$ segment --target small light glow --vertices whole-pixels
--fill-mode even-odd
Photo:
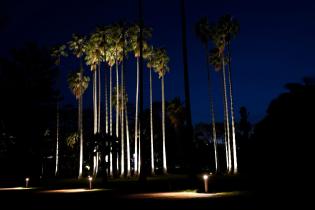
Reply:
[[[90,175],[88,178],[89,181],[92,181],[92,177]]]
[[[24,179],[26,180],[24,181],[27,181],[28,183],[29,179],[28,177]]]
[[[208,179],[208,175],[204,174],[206,175],[203,175],[203,179],[206,180]]]

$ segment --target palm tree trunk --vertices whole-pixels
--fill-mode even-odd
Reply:
[[[120,111],[119,106],[119,80],[118,63],[116,59],[116,136],[118,140],[119,136],[119,109]],[[117,150],[116,161],[117,165],[115,166],[117,167],[116,169],[118,172],[119,168],[119,154],[117,153],[119,153]]]
[[[212,93],[211,80],[211,72],[209,67],[208,58],[208,48],[207,45],[205,49],[206,51],[206,61],[207,71],[208,87],[208,91],[210,102],[210,108],[212,124],[212,138],[214,147],[215,165],[215,171],[218,172],[218,162],[217,147],[216,130],[215,114],[214,107],[214,97]]]
[[[153,133],[153,113],[152,96],[152,68],[150,68],[150,129],[151,145],[151,175],[153,175],[155,174],[154,157],[154,150]]]
[[[107,86],[107,72],[105,68],[104,71],[104,89],[105,95],[104,93],[105,97],[105,133],[108,134],[109,127],[108,124],[108,99],[107,95],[108,97],[107,93],[108,95]]]
[[[98,83],[98,87],[97,91],[98,97],[97,102],[98,106],[98,110],[97,119],[98,126],[97,130],[99,134],[100,132],[100,117],[101,105],[100,107],[101,101],[101,78],[100,71],[101,65],[99,62],[98,67],[98,79],[97,77]]]
[[[56,113],[56,149],[55,164],[55,175],[56,177],[58,173],[59,163],[59,102],[57,102]]]
[[[110,119],[109,125],[110,123],[110,128],[109,130],[111,138],[112,136],[112,66],[110,66],[110,85],[109,90],[110,94],[109,99],[110,104],[109,107],[110,114],[110,118],[109,121]],[[113,149],[112,145],[112,142],[110,142],[110,176],[113,176],[113,160],[112,147]]]
[[[187,153],[187,158],[185,162],[187,163],[190,169],[190,176],[193,177],[195,176],[197,170],[195,165],[195,157],[194,153],[195,153],[193,142],[193,130],[191,113],[190,94],[189,80],[188,61],[187,39],[186,36],[186,19],[185,4],[185,0],[181,0],[180,3],[181,14],[182,32],[182,47],[183,63],[184,79],[185,101],[186,112],[187,136],[185,144],[185,149]]]
[[[79,178],[82,178],[83,161],[83,140],[82,123],[82,94],[78,100],[78,124],[80,140],[80,146],[79,163]]]
[[[124,70],[123,68],[124,66],[122,61],[121,68],[121,89],[120,93],[121,101],[120,107],[121,106],[121,140],[121,176],[124,176],[125,168],[124,161],[125,163],[124,154],[124,90]]]
[[[93,133],[96,134],[97,132],[97,104],[96,89],[97,81],[97,77],[96,70],[94,70],[93,73],[93,115],[94,113],[93,120]]]
[[[126,133],[127,143],[126,141],[127,145],[126,144],[127,148],[127,175],[129,178],[131,174],[130,167],[130,145],[129,132],[128,119],[128,115],[127,106],[126,104],[125,111],[126,127]]]
[[[235,129],[235,118],[234,114],[233,97],[232,85],[231,72],[231,60],[230,43],[229,41],[227,45],[228,47],[228,80],[229,84],[230,102],[231,115],[232,127],[232,132],[233,156],[233,164],[234,168],[233,169],[233,173],[236,174],[238,173],[237,154],[236,142]]]
[[[162,76],[161,81],[162,98],[162,135],[163,155],[163,173],[166,174],[167,174],[167,164],[166,153],[165,136],[165,101],[164,84],[164,76]]]
[[[116,136],[118,139],[119,135],[119,76],[118,67],[118,63],[116,60]]]
[[[139,94],[139,59],[137,56],[137,73],[136,71],[137,76],[136,81],[136,99],[135,122],[135,147],[134,168],[135,174],[137,173],[138,169],[138,108],[139,102],[138,104]]]
[[[138,170],[137,172],[140,176],[141,168],[141,135],[140,133],[141,129],[141,125],[139,122],[138,133],[138,156],[137,160],[138,162]]]
[[[221,77],[222,85],[222,89],[223,101],[223,105],[224,109],[223,107],[224,117],[224,142],[225,148],[226,164],[226,169],[228,172],[229,166],[229,155],[228,151],[227,134],[226,117],[225,103],[224,90],[223,73],[222,73]]]
[[[230,139],[230,134],[229,117],[228,102],[226,86],[226,78],[225,65],[224,56],[222,59],[222,68],[223,80],[224,98],[224,107],[226,114],[226,126],[227,140],[228,146],[227,144],[228,154],[228,173],[231,173],[231,149],[230,144],[231,146]]]

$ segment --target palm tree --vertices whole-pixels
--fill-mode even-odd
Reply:
[[[112,48],[108,48],[105,52],[105,59],[108,64],[110,68],[109,75],[110,79],[109,77],[109,111],[110,115],[109,116],[109,133],[111,137],[113,135],[112,122],[112,85],[112,70],[113,66],[115,63],[115,56],[113,51]],[[113,158],[112,149],[110,149],[110,176],[113,176]],[[110,147],[112,148],[112,144]]]
[[[119,117],[121,109],[120,108],[119,94],[120,90],[119,85],[119,64],[122,62],[123,58],[123,50],[124,42],[123,31],[123,27],[121,27],[121,24],[116,23],[109,27],[107,39],[108,44],[110,49],[113,53],[115,61],[116,71],[116,102],[117,100],[116,107],[116,136],[118,139],[119,135]],[[117,163],[117,167],[119,166]],[[118,154],[117,157],[118,158]],[[118,159],[117,160],[118,163]]]
[[[79,102],[88,86],[89,81],[89,77],[81,75],[82,69],[81,71],[82,65],[79,72],[76,72],[69,75],[68,79],[69,87],[72,92],[78,101],[78,131],[80,135],[83,133],[82,124],[82,104]],[[84,138],[80,137],[80,152],[79,171],[79,178],[82,178],[83,160],[83,139]]]
[[[219,27],[221,27],[224,35],[225,35],[225,42],[227,43],[228,73],[228,77],[230,100],[231,117],[232,129],[233,159],[233,173],[236,175],[238,171],[237,156],[236,139],[235,134],[235,118],[233,102],[232,80],[231,77],[231,49],[230,51],[231,40],[238,34],[239,30],[239,24],[234,18],[229,15],[225,15],[219,19]]]
[[[59,102],[57,98],[57,103],[56,108],[57,106],[56,115],[56,147],[55,164],[55,176],[57,176],[59,167]],[[59,66],[61,62],[61,57],[64,56],[64,57],[68,56],[67,52],[65,51],[66,49],[66,45],[62,45],[54,48],[52,50],[51,56],[55,58],[55,64]]]
[[[226,159],[227,169],[229,173],[231,169],[231,158],[229,130],[228,112],[227,101],[226,88],[225,69],[224,64],[225,66],[225,59],[224,57],[218,48],[215,48],[210,51],[209,56],[209,61],[214,67],[215,71],[222,71],[222,76],[223,94],[224,114],[224,137],[225,141]]]
[[[163,48],[157,48],[155,53],[154,62],[154,69],[157,74],[158,72],[159,77],[161,80],[162,103],[162,135],[163,155],[163,173],[166,174],[167,174],[167,163],[166,154],[165,135],[165,102],[164,83],[164,79],[165,75],[169,70],[168,64],[169,60],[169,58],[165,49]]]
[[[205,17],[201,19],[196,23],[195,31],[197,36],[204,46],[206,59],[207,74],[208,84],[208,91],[210,102],[210,108],[212,123],[212,138],[214,147],[215,159],[215,170],[217,173],[218,169],[218,156],[217,151],[216,130],[215,119],[214,102],[214,98],[212,93],[211,82],[211,74],[209,66],[208,57],[208,44],[210,32],[210,27],[208,21],[206,17]]]
[[[114,95],[112,99],[113,106],[116,107],[117,103],[121,104],[120,105],[120,111],[118,111],[119,112],[121,113],[123,109],[126,112],[123,114],[127,116],[122,120],[128,122],[127,113],[125,109],[127,107],[128,97],[127,93],[125,88],[120,88],[120,91],[118,101],[117,100],[117,89],[115,86],[113,90],[113,95]],[[129,159],[128,157],[130,157],[129,143],[129,139],[128,126],[126,125],[127,140],[127,176],[131,175],[130,174],[130,158]],[[123,148],[121,152],[124,152],[124,144],[122,144],[122,148]],[[124,174],[124,170],[121,174],[122,175]],[[129,166],[129,173],[128,170],[128,164]],[[122,108],[122,106],[125,106],[125,108]],[[116,111],[117,113],[117,109]],[[128,163],[129,161],[129,165]]]
[[[152,46],[145,49],[144,50],[144,56],[143,56],[147,61],[147,68],[149,69],[150,75],[149,73],[150,89],[150,127],[151,153],[151,174],[153,175],[155,174],[154,157],[154,142],[153,135],[154,137],[153,128],[153,108],[152,103],[153,105],[152,98],[152,69],[154,66],[154,59],[155,55],[154,54],[155,52]]]
[[[99,66],[101,57],[101,53],[98,47],[91,38],[87,43],[85,51],[86,55],[85,57],[86,63],[90,68],[90,69],[93,73],[93,123],[93,132],[94,134],[99,133],[99,125],[98,114],[99,116],[98,107],[98,100],[97,91],[98,87],[97,72],[97,67]]]
[[[139,67],[140,47],[140,43],[139,39],[140,35],[140,26],[136,24],[133,24],[128,30],[129,39],[132,51],[133,51],[137,62],[136,83],[136,103],[135,124],[135,160],[137,160],[138,154],[138,146],[137,148],[138,142],[139,123],[138,121],[139,113],[138,115],[139,105],[139,77]],[[151,33],[151,29],[149,28],[144,28],[143,31],[143,50],[147,49],[147,45],[146,40],[150,38],[152,36]],[[135,161],[135,172],[139,171],[138,170],[138,161]]]

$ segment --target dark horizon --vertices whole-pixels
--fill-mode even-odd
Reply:
[[[314,71],[312,63],[312,50],[315,46],[313,39],[315,35],[315,27],[314,16],[315,2],[303,1],[298,4],[290,3],[283,1],[268,1],[249,3],[243,3],[227,0],[219,2],[197,1],[186,0],[187,24],[188,62],[190,75],[192,116],[193,123],[210,122],[209,103],[207,89],[206,71],[203,48],[194,32],[194,25],[200,17],[207,16],[211,22],[217,21],[218,17],[228,13],[234,16],[240,22],[240,32],[232,44],[232,71],[236,116],[238,120],[238,111],[241,106],[246,106],[250,114],[250,122],[257,122],[265,116],[266,110],[271,100],[285,91],[284,84],[294,82],[301,83],[304,76],[314,76]],[[51,47],[56,44],[65,43],[71,39],[72,32],[87,35],[95,30],[98,25],[106,25],[122,19],[133,21],[137,21],[137,2],[120,0],[112,1],[90,1],[88,5],[83,1],[51,1],[45,2],[35,0],[31,1],[11,1],[1,2],[1,9],[7,21],[1,32],[2,37],[0,54],[6,56],[12,47],[21,48],[27,41],[33,41],[43,46]],[[170,72],[165,76],[166,100],[170,100],[177,96],[184,100],[184,89],[181,45],[180,14],[179,1],[169,1],[164,0],[158,2],[144,1],[144,24],[153,28],[153,35],[150,42],[156,46],[164,46],[168,51],[170,59]],[[68,88],[66,82],[66,75],[78,65],[69,57],[61,69],[61,91],[65,98],[64,103],[75,104],[75,99]],[[135,98],[135,61],[130,55],[127,73],[127,89],[130,102],[134,104]],[[219,82],[216,77],[214,84],[216,92],[215,96],[218,121],[222,121],[221,91]],[[155,76],[153,93],[155,101],[160,101],[160,82]],[[84,100],[88,105],[92,103],[91,90],[91,84]],[[148,90],[144,89],[144,95],[145,108],[148,106]],[[148,87],[148,75],[146,70],[144,85]],[[66,66],[71,66],[68,70]],[[87,67],[85,72],[89,72]]]

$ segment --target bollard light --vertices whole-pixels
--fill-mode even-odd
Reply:
[[[204,187],[206,194],[208,191],[208,176],[206,173],[205,175],[203,175],[204,183]]]
[[[29,177],[25,178],[25,188],[28,188],[29,182],[29,178],[27,178]]]
[[[91,191],[92,187],[92,177],[90,176],[88,176],[89,184],[89,188]]]

